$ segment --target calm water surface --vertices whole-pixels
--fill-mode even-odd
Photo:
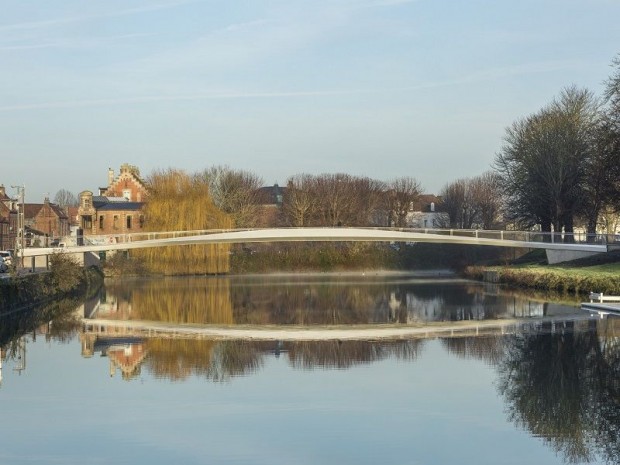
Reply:
[[[31,311],[4,313],[0,320],[2,355],[0,464],[137,464],[351,464],[509,464],[620,463],[620,323],[614,318],[574,319],[583,313],[572,303],[550,303],[548,296],[528,295],[453,279],[394,275],[348,275],[136,279],[108,282],[98,295],[84,302],[66,300],[50,303]],[[154,337],[139,333],[97,333],[84,330],[83,317],[111,320],[153,321],[250,328],[279,327],[346,328],[450,324],[475,326],[478,320],[524,319],[522,331],[489,330],[481,336],[417,338],[391,341],[265,341]]]

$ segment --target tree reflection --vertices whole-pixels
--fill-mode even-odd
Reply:
[[[398,359],[411,361],[417,358],[425,342],[420,340],[388,342],[355,341],[269,342],[196,340],[148,339],[144,343],[147,356],[142,363],[155,377],[181,381],[193,376],[202,377],[215,382],[225,381],[237,376],[253,374],[262,368],[266,357],[287,354],[288,360],[293,367],[306,369],[323,368],[348,368],[355,365],[371,363],[393,357]],[[131,374],[140,373],[137,367],[132,366]]]
[[[65,342],[73,338],[81,326],[81,319],[74,311],[81,305],[79,300],[71,298],[66,298],[61,300],[50,302],[29,308],[8,312],[0,315],[0,346],[9,351],[23,335],[32,334],[34,338],[38,334],[44,334],[47,340],[52,339]]]
[[[117,283],[113,289],[124,293],[124,298],[131,303],[131,319],[136,319],[180,323],[215,324],[230,324],[234,322],[230,297],[229,280],[218,278],[167,278],[158,280],[135,280],[129,294],[126,293],[127,285]]]
[[[484,361],[491,366],[496,366],[503,359],[504,351],[504,338],[500,336],[479,336],[475,337],[464,337],[446,338],[441,340],[443,346],[450,352],[462,358],[467,359],[471,358]]]
[[[151,339],[146,342],[149,355],[146,364],[150,371],[157,377],[170,379],[174,381],[182,380],[192,376],[204,377],[213,381],[224,381],[232,377],[256,372],[263,364],[261,355],[255,344],[237,341],[231,342],[218,342],[211,340],[185,340]]]
[[[393,357],[403,360],[412,361],[416,359],[421,351],[424,341],[418,340],[379,343],[368,341],[337,341],[301,342],[290,344],[288,351],[289,361],[293,367],[306,369],[323,368],[335,368],[342,369],[361,364],[365,364]]]
[[[587,462],[600,455],[610,463],[618,463],[620,459],[620,400],[618,388],[619,353],[618,338],[613,332],[618,320],[611,319],[607,322],[598,324],[592,319],[586,328],[576,328],[574,323],[568,322],[553,328],[548,324],[548,334],[518,335],[508,340],[504,358],[499,365],[499,391],[506,399],[509,419],[534,435],[540,437],[569,462]]]

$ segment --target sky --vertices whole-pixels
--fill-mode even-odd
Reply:
[[[568,86],[586,87],[601,96],[614,57],[620,53],[620,0],[440,0],[148,0],[29,0],[0,1],[0,182],[11,196],[18,192],[9,186],[25,185],[26,202],[39,202],[63,188],[76,193],[106,186],[108,167],[118,172],[122,163],[136,164],[145,178],[155,170],[175,168],[194,173],[218,164],[259,174],[265,185],[284,184],[289,177],[298,174],[346,173],[385,181],[404,176],[416,177],[427,193],[438,193],[445,184],[459,178],[476,176],[490,169],[509,124],[540,109]]]

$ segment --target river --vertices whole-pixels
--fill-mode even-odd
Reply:
[[[513,464],[620,463],[620,324],[617,318],[583,314],[575,300],[560,301],[557,296],[522,292],[443,276],[378,273],[322,274],[171,278],[133,278],[107,281],[97,295],[85,301],[64,300],[0,316],[0,345],[2,349],[0,464],[124,464]],[[385,330],[406,330],[406,336],[386,336]],[[203,332],[218,329],[217,336]]]

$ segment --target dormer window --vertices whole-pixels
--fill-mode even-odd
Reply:
[[[430,206],[430,210],[431,212],[435,212],[435,203],[433,202],[431,202]]]

